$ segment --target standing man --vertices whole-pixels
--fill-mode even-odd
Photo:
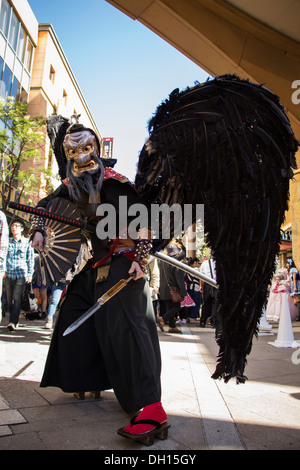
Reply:
[[[7,302],[9,314],[9,323],[7,327],[10,331],[14,331],[18,325],[21,306],[21,301],[24,288],[26,282],[31,282],[34,268],[34,252],[28,239],[22,235],[23,231],[25,227],[22,221],[19,220],[12,223],[11,228],[12,237],[9,238],[6,266],[6,288]]]
[[[217,289],[201,280],[200,283],[200,291],[203,297],[203,301],[202,310],[200,321],[200,327],[205,327],[206,321],[210,318],[212,327],[216,327],[217,319],[217,305],[216,303]],[[212,258],[204,261],[203,262],[200,268],[200,273],[217,281],[216,274],[215,260]]]
[[[5,214],[0,210],[0,323],[2,320],[2,297],[3,281],[3,277],[5,272],[6,262],[6,258],[8,246],[8,236],[9,232],[8,230],[8,226]]]

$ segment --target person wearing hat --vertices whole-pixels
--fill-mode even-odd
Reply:
[[[18,327],[21,305],[21,301],[24,288],[26,282],[31,282],[34,268],[34,252],[29,239],[23,236],[23,232],[25,227],[23,220],[14,220],[10,227],[12,236],[9,239],[9,241],[6,262],[6,275],[5,284],[7,300],[7,306],[9,313],[9,323],[7,327],[10,331],[14,331]]]

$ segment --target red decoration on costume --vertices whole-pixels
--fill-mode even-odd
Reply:
[[[162,406],[161,401],[156,403],[152,404],[145,407],[140,414],[135,420],[135,424],[132,425],[130,424],[124,428],[124,431],[128,432],[131,434],[142,434],[150,431],[154,429],[154,426],[150,424],[138,424],[138,421],[144,419],[150,419],[158,422],[161,424],[167,421],[167,415],[165,411]]]
[[[101,259],[97,262],[94,265],[93,263],[93,268],[96,268],[102,265],[111,257],[114,252],[119,241],[119,237],[115,238],[117,239],[114,239],[113,243],[109,252],[105,257]]]
[[[109,178],[115,178],[121,181],[128,181],[128,179],[124,176],[119,173],[118,173],[110,167],[106,167],[105,169],[104,167],[104,180],[108,179]]]

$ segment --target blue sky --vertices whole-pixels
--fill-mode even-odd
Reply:
[[[208,74],[166,42],[137,21],[131,19],[104,0],[53,0],[49,1],[27,0],[31,7],[39,23],[51,23],[55,31],[100,132],[101,137],[114,137],[114,158],[118,159],[115,169],[134,181],[138,156],[148,134],[147,123],[160,103],[167,98],[170,92],[175,88],[184,89],[188,86],[193,86],[195,81],[204,82],[208,78]]]

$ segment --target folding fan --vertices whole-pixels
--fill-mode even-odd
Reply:
[[[47,218],[45,223],[46,235],[46,241],[44,251],[40,253],[40,258],[43,281],[44,285],[53,285],[66,275],[67,271],[73,266],[79,252],[82,240],[80,234],[81,228],[69,225],[60,221],[62,218],[80,220],[80,213],[72,203],[66,200],[60,198],[56,198],[48,204],[47,211],[55,214],[59,214],[59,220],[52,220]]]

